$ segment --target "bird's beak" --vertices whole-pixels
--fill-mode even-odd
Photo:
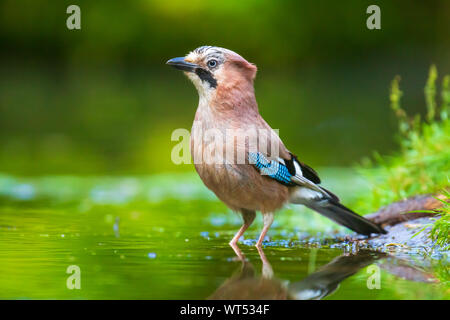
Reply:
[[[195,64],[185,61],[184,57],[178,57],[169,60],[165,63],[168,65],[170,65],[180,70],[188,72],[194,72],[196,68],[200,67],[196,64]]]

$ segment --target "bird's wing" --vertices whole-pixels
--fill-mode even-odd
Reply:
[[[305,176],[314,173],[313,178],[317,181],[318,177],[313,170],[306,166],[307,170],[302,170],[303,168],[294,156],[287,160],[282,158],[270,159],[260,152],[249,153],[249,162],[264,175],[288,187],[292,187],[296,188],[291,195],[290,202],[304,205],[348,228],[361,234],[368,235],[372,233],[387,233],[384,229],[378,225],[360,216],[356,213],[341,204],[338,197],[329,191],[310,180]],[[294,165],[290,168],[289,160]]]
[[[320,180],[317,174],[313,169],[297,160],[297,157],[291,154],[290,159],[284,159],[280,157],[274,159],[266,157],[262,152],[249,152],[248,155],[249,163],[253,165],[261,174],[275,180],[280,183],[289,187],[301,186],[316,191],[325,196],[338,200],[337,196],[317,184],[321,181]]]
[[[285,159],[285,162],[288,167],[290,167],[290,171],[295,170],[292,172],[300,172],[302,176],[303,176],[309,180],[317,184],[318,184],[322,183],[316,171],[307,165],[299,161],[295,155],[291,153],[289,153],[291,157],[290,159]]]
[[[296,156],[287,149],[277,133],[272,129],[262,117],[258,115],[254,121],[259,122],[258,127],[266,129],[258,132],[258,149],[248,149],[248,154],[249,162],[255,166],[255,168],[259,170],[261,174],[266,175],[270,178],[275,179],[276,181],[289,187],[301,186],[319,192],[325,198],[330,198],[339,201],[338,197],[329,191],[319,185],[321,181],[316,171],[307,165],[299,161]],[[260,146],[265,146],[261,150]],[[271,148],[274,144],[274,149]]]

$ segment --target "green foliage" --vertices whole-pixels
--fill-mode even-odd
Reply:
[[[444,206],[440,210],[441,214],[441,218],[437,219],[430,233],[431,238],[436,241],[437,244],[448,249],[450,248],[450,233],[449,235],[450,227],[450,203],[448,199],[450,199],[450,193],[445,189],[444,194],[448,200],[438,199],[443,202]]]
[[[418,115],[410,118],[400,104],[402,95],[399,84],[400,80],[398,76],[392,81],[390,97],[391,107],[398,119],[399,131],[400,152],[393,156],[381,156],[375,153],[375,164],[368,160],[362,171],[369,179],[373,185],[371,193],[360,201],[360,206],[367,211],[376,211],[379,207],[404,198],[418,194],[436,193],[446,189],[449,185],[450,159],[450,123],[448,116],[450,101],[450,79],[448,75],[443,78],[441,90],[442,101],[439,103],[436,98],[438,90],[437,85],[438,75],[436,67],[432,66],[430,70],[428,80],[424,90],[427,111],[425,121]],[[430,236],[440,244],[447,243],[449,229],[448,202],[445,208],[441,218],[435,223]]]
[[[447,199],[442,199],[438,197],[434,198],[442,202],[443,206],[437,210],[421,210],[409,211],[413,212],[421,213],[426,212],[435,214],[439,212],[439,218],[433,218],[434,222],[426,225],[417,232],[413,237],[417,236],[419,234],[427,229],[431,227],[430,235],[431,239],[439,245],[445,250],[450,249],[450,238],[449,234],[450,226],[450,203],[448,199],[450,199],[450,194],[447,190],[443,190],[443,194]]]

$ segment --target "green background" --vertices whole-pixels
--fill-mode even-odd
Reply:
[[[449,1],[188,1],[70,1],[2,0],[0,6],[0,171],[19,175],[52,174],[150,174],[159,172],[190,171],[193,167],[185,165],[177,166],[170,161],[170,152],[175,143],[170,140],[172,131],[177,128],[190,129],[198,99],[194,88],[183,75],[164,64],[170,58],[183,55],[201,45],[216,45],[234,50],[259,67],[255,86],[261,113],[273,128],[277,128],[286,145],[310,166],[346,166],[356,163],[376,150],[385,154],[396,147],[393,137],[396,125],[388,106],[388,90],[391,79],[399,73],[402,77],[402,89],[405,93],[404,103],[410,114],[423,111],[423,87],[430,64],[435,63],[442,72],[448,72],[450,66]],[[366,9],[371,3],[381,6],[381,30],[367,30],[366,25]],[[81,30],[67,30],[66,25],[66,7],[77,3],[81,8]]]

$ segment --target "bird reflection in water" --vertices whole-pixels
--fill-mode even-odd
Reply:
[[[431,282],[437,281],[433,276],[422,269],[414,267],[407,262],[384,253],[368,250],[360,250],[355,253],[347,253],[337,257],[300,281],[292,282],[276,278],[272,268],[262,249],[258,248],[258,252],[262,263],[261,275],[258,275],[252,263],[248,261],[237,246],[232,246],[238,258],[241,262],[241,269],[224,282],[208,299],[217,300],[286,300],[319,300],[336,291],[342,281],[351,276],[363,268],[372,264],[378,260],[382,261],[380,267],[399,277],[414,281]]]

